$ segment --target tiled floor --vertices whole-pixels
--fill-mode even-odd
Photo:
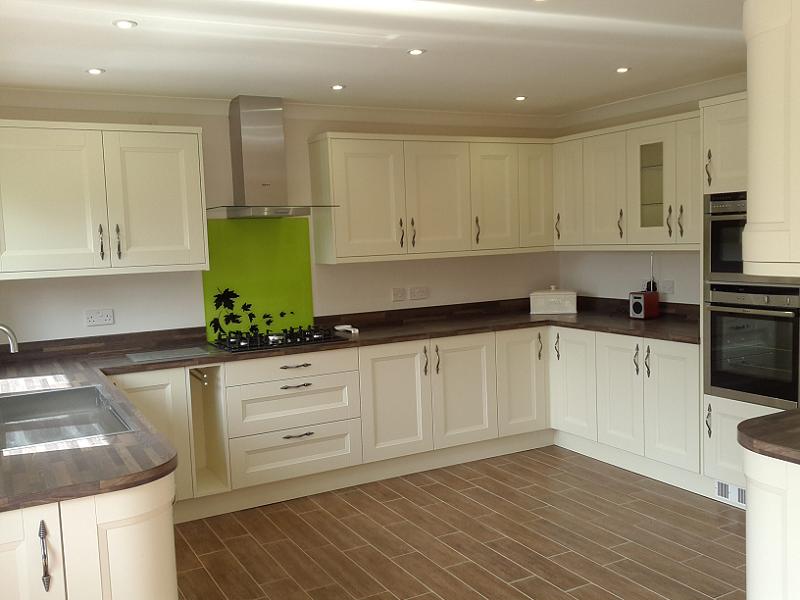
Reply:
[[[342,599],[489,600],[691,600],[700,599],[745,600],[744,512],[556,447],[548,447],[299,499],[177,526],[176,540],[180,590],[184,600],[253,599],[286,600],[337,600]]]

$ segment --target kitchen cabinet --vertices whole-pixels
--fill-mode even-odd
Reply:
[[[103,131],[103,138],[108,208],[108,244],[112,262],[115,267],[146,267],[150,266],[203,264],[206,260],[206,232],[202,193],[199,138],[196,134],[151,132]]]
[[[496,332],[497,372],[498,429],[500,437],[547,429],[549,426],[547,376],[549,360],[548,328],[531,328]]]
[[[700,472],[700,425],[697,418],[700,397],[699,380],[699,346],[691,344],[646,339],[644,343],[644,398],[645,456],[689,471]]]
[[[738,424],[745,420],[779,412],[779,410],[749,403],[706,395],[703,403],[700,426],[702,430],[703,450],[703,474],[714,479],[744,488],[746,484],[743,461],[744,451],[737,441]]]
[[[634,244],[673,244],[677,238],[676,177],[676,123],[666,123],[647,127],[634,129],[627,132],[627,197],[627,242]]]
[[[520,245],[526,247],[536,247],[551,246],[553,242],[553,150],[550,144],[521,144],[519,148],[519,161]]]
[[[24,272],[71,269],[98,269],[111,267],[111,250],[109,246],[102,136],[101,131],[39,128],[0,127],[0,272]]]
[[[596,441],[598,436],[597,424],[595,332],[555,327],[550,331],[550,410],[553,428]]]
[[[498,249],[519,247],[520,238],[519,217],[519,160],[518,145],[506,143],[472,143],[470,147],[471,166],[470,171],[471,179],[472,233],[472,248],[476,250],[481,249]]]
[[[431,339],[431,346],[433,350],[431,358],[434,447],[437,449],[491,439],[498,438],[495,333],[490,333]]]
[[[556,246],[562,246],[579,245],[583,243],[584,215],[583,200],[584,196],[583,177],[583,140],[574,140],[555,144],[553,148],[554,198],[554,223],[553,230],[555,237],[554,242]]]
[[[470,202],[470,144],[457,142],[407,141],[403,143],[405,167],[407,231],[408,252],[413,253],[423,253],[453,251],[468,251],[471,247],[472,220]]]
[[[602,333],[596,333],[597,400],[598,442],[640,455],[644,455],[644,371],[642,362],[644,355],[644,340],[636,337]]]
[[[336,255],[344,257],[406,254],[408,246],[410,229],[406,217],[406,195],[403,146],[403,141],[387,140],[336,139],[331,141],[330,147],[332,202],[339,207],[332,209],[335,232]]]
[[[178,463],[175,475],[176,499],[181,500],[193,497],[192,455],[191,450],[189,398],[185,368],[116,375],[109,378],[120,389],[155,429],[167,438],[177,451]]]
[[[677,217],[676,221],[677,229],[676,243],[701,244],[703,233],[703,212],[702,147],[702,127],[700,118],[694,118],[680,121],[676,123],[676,203]]]
[[[624,215],[626,210],[627,139],[625,131],[586,138],[583,142],[583,176],[584,244],[626,244],[628,218]]]
[[[61,530],[61,522],[58,502],[29,508],[0,512],[0,578],[4,600],[66,600],[66,589]],[[47,556],[47,573],[50,577],[46,587],[43,577],[42,550],[44,546]]]
[[[362,406],[362,438],[364,462],[371,462],[434,450],[431,378],[431,345],[428,340],[421,340],[363,347],[359,349],[359,358]]]
[[[748,119],[747,102],[744,98],[733,101],[704,106],[702,111],[703,127],[703,150],[705,194],[713,194],[727,192],[746,191],[748,187]]]

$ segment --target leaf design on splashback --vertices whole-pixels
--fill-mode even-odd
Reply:
[[[229,288],[225,288],[224,290],[218,292],[214,297],[214,305],[217,310],[223,308],[230,311],[234,310],[234,304],[236,299],[239,298],[239,294]]]
[[[224,331],[220,322],[219,318],[215,318],[211,320],[210,325],[213,331],[218,334],[222,333]]]
[[[241,323],[241,316],[235,313],[228,313],[224,315],[224,321],[226,325],[230,325],[232,323],[237,324]]]

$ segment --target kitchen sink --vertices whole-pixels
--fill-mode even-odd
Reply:
[[[97,387],[89,386],[39,392],[0,396],[0,450],[4,450],[78,440],[125,432],[132,430]]]

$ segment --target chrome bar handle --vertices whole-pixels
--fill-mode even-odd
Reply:
[[[537,354],[538,360],[542,360],[543,343],[541,333],[538,333],[537,336],[539,346],[538,348],[538,352]]]
[[[705,170],[707,175],[707,183],[709,187],[711,186],[713,181],[712,176],[710,170],[710,166],[712,159],[712,152],[710,148],[709,148],[707,156],[707,161],[705,166]]]
[[[710,403],[708,405],[705,421],[707,432],[709,439],[712,437],[712,427],[711,423],[712,413],[712,407]]]
[[[303,364],[289,365],[284,365],[279,368],[282,370],[289,370],[305,368],[311,367],[313,365],[310,363],[301,363]]]
[[[623,229],[622,225],[623,215],[623,209],[619,209],[619,217],[617,223],[619,234],[620,239],[624,238],[623,237]]]
[[[435,346],[435,351],[437,359],[435,370],[438,375],[440,372],[440,354],[438,345]]]
[[[296,439],[300,439],[312,436],[314,435],[314,431],[308,431],[306,432],[301,434],[293,435],[287,435],[283,436],[283,439],[288,440]]]
[[[633,363],[635,367],[635,371],[636,375],[639,375],[640,371],[639,359],[640,349],[639,344],[636,344],[635,353],[633,359]]]
[[[556,339],[554,347],[556,354],[557,358],[560,362],[560,334],[557,333]]]
[[[673,209],[671,205],[668,208],[668,212],[666,222],[668,229],[668,235],[671,239],[673,232],[672,224],[671,222],[673,211]]]
[[[423,347],[423,352],[424,358],[425,360],[423,369],[424,375],[428,376],[429,362],[429,358],[427,349],[427,345]]]
[[[647,377],[650,378],[651,374],[650,360],[651,350],[650,346],[648,344],[644,361]]]
[[[303,384],[291,385],[284,385],[279,388],[282,390],[299,389],[311,387],[314,384],[310,383],[301,383]]]
[[[115,233],[116,231],[117,251],[117,255],[118,259],[122,259],[121,238],[121,232],[119,224],[116,224]]]
[[[42,582],[45,592],[48,592],[50,587],[51,577],[49,573],[48,555],[47,546],[47,528],[44,520],[41,520],[39,525],[38,534],[40,541],[42,572]]]
[[[411,224],[412,232],[412,239],[411,244],[412,242],[412,247],[415,247],[416,243],[416,234],[415,219],[412,217],[410,224]]]
[[[104,244],[104,233],[103,226],[104,225],[100,224],[98,230],[100,247],[99,249],[101,260],[104,260],[105,255]]]
[[[679,234],[682,239],[684,236],[684,228],[683,223],[684,207],[682,203],[679,208],[678,219],[677,221],[679,229]]]
[[[477,227],[476,237],[475,241],[478,246],[480,242],[481,228],[478,215],[475,218],[476,229]]]
[[[555,228],[557,239],[557,240],[561,240],[560,223],[560,218],[561,220],[560,211],[557,215],[555,224]]]
[[[401,230],[400,245],[402,249],[404,246],[405,237],[405,233],[404,222],[402,218],[399,221],[399,226]]]

